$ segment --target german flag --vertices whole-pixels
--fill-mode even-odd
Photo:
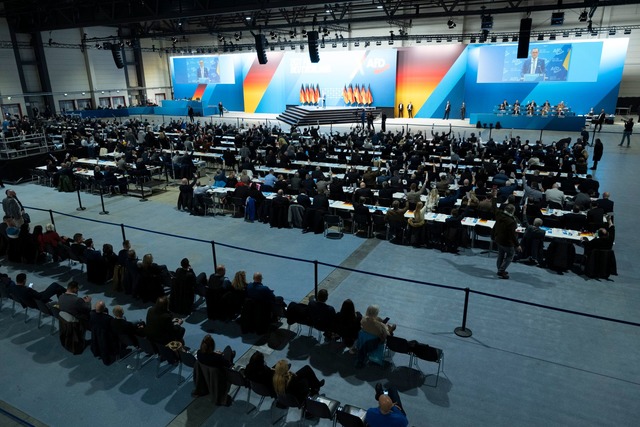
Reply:
[[[368,88],[367,93],[368,91],[368,101],[369,105],[372,105],[373,103],[373,99],[371,90],[369,84]]]
[[[353,104],[355,99],[354,97],[354,93],[352,85],[350,84],[348,88],[348,94],[349,104]]]
[[[314,95],[314,102],[317,104],[319,102],[320,96],[319,84],[316,84]]]
[[[304,85],[301,85],[300,94],[300,103],[303,104],[307,101],[305,101],[305,96]]]
[[[342,96],[343,98],[344,103],[347,105],[350,103],[349,100],[348,92],[346,86],[346,84],[343,88]]]

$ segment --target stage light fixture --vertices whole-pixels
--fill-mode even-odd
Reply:
[[[382,42],[379,40],[376,41],[376,46],[381,46]]]
[[[513,36],[512,38],[512,42],[518,42],[519,39],[518,36]]]
[[[422,43],[422,39],[416,39],[416,43]]]
[[[586,22],[588,19],[588,13],[586,9],[585,9],[580,13],[579,17],[579,21],[582,22]]]
[[[610,29],[609,31],[609,35],[616,35],[616,29]]]
[[[240,32],[235,32],[234,35],[235,40],[238,41],[242,38],[242,33]]]
[[[389,45],[393,45],[394,44],[394,40],[389,40],[388,43]]]
[[[627,35],[631,34],[631,29],[629,28],[625,28],[624,30],[624,34]]]
[[[564,22],[564,12],[553,12],[551,18],[550,24],[553,25],[562,25]]]
[[[305,45],[304,44],[300,44],[300,46],[299,46],[301,51],[305,51],[304,50]]]
[[[592,30],[590,34],[592,35],[590,36],[598,36],[598,31],[594,30]]]
[[[294,30],[290,30],[289,33],[290,38],[292,38],[296,37],[297,34],[296,33],[295,28]]]
[[[270,48],[271,51],[274,51],[275,50],[275,46],[271,45]]]
[[[436,43],[441,43],[442,41],[442,39],[438,37],[437,39],[436,37]]]
[[[462,35],[458,36],[458,40],[457,38],[458,43],[463,43],[463,36]]]
[[[456,27],[456,23],[451,19],[450,18],[447,22],[447,25],[449,29],[452,29]]]
[[[343,47],[347,47],[348,45],[349,44],[345,41],[343,41],[342,46]]]
[[[539,41],[543,41],[544,39],[544,34],[538,34],[537,39]]]
[[[280,45],[280,50],[285,50],[285,46],[284,45]]]
[[[295,45],[291,45],[290,48],[291,50],[295,50]]]
[[[497,36],[492,36],[491,38],[491,42],[493,43],[497,42]]]
[[[563,32],[562,36],[565,38],[568,38],[569,36],[569,32]]]
[[[354,44],[355,47],[359,47],[360,43],[359,41],[355,41]]]
[[[475,36],[472,36],[470,39],[470,43],[476,43],[477,40]]]
[[[337,43],[336,42],[332,42],[332,48],[336,48],[337,47]]]
[[[555,34],[551,34],[549,37],[549,40],[556,40],[556,36]]]
[[[575,34],[575,37],[580,37],[582,36],[582,32],[581,31],[577,31]]]
[[[447,42],[452,42],[452,37],[451,36],[447,36]]]
[[[370,46],[370,41],[365,41],[365,45],[364,46],[365,48]]]
[[[306,29],[302,29],[301,34],[303,38],[306,38],[307,36],[307,31]]]
[[[273,31],[272,30],[269,34],[271,39],[274,40],[278,37],[277,36],[275,32]]]
[[[509,42],[509,37],[505,36],[504,36],[502,40],[502,42]]]

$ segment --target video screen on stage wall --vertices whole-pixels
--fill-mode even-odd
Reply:
[[[597,81],[602,48],[602,44],[566,43],[558,42],[556,43],[531,43],[529,47],[529,53],[527,58],[517,58],[517,44],[488,45],[480,47],[480,52],[477,83],[508,83],[581,82],[593,82]]]
[[[235,79],[233,63],[229,56],[208,55],[204,56],[172,57],[171,60],[172,76],[175,84],[200,84],[204,83],[209,84],[235,84]]]

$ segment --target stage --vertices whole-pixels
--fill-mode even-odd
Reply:
[[[479,121],[483,127],[489,128],[490,127],[496,128],[496,124],[499,122],[501,128],[510,129],[550,130],[561,131],[580,131],[586,125],[586,118],[583,116],[567,116],[563,117],[551,116],[546,117],[521,115],[517,116],[511,115],[502,115],[491,113],[472,113],[470,116],[470,123],[475,124]]]

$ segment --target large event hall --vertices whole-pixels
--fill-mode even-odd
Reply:
[[[0,229],[0,426],[207,426],[330,425],[493,426],[634,426],[640,418],[640,301],[637,220],[640,204],[638,185],[640,88],[640,0],[573,0],[356,0],[323,3],[313,0],[208,1],[204,0],[0,0],[0,104],[3,124],[0,157],[4,221]],[[400,424],[391,424],[379,394],[377,384],[390,392]],[[262,352],[269,380],[261,384],[246,368]],[[315,315],[325,295],[337,313],[324,323]],[[115,326],[122,310],[134,331],[116,333]],[[287,366],[294,375],[282,392],[279,371]],[[511,250],[517,254],[507,271],[497,263]],[[228,348],[236,352],[232,361],[209,351]],[[362,323],[348,309],[347,299],[364,318]],[[223,265],[229,284],[213,274]],[[356,327],[344,332],[347,316]],[[272,290],[255,290],[258,281]]]

